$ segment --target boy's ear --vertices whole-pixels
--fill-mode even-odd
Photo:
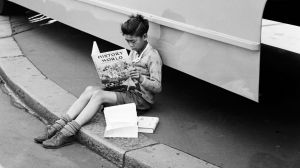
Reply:
[[[143,36],[143,39],[146,40],[147,40],[148,36],[146,32]]]

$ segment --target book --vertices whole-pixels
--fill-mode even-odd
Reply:
[[[133,138],[137,138],[138,136],[137,116],[136,105],[133,103],[128,103],[130,104],[125,104],[107,107],[104,108],[104,113],[106,124],[105,132],[104,133],[104,137],[114,137]]]
[[[96,42],[94,40],[91,56],[96,68],[99,77],[102,84],[106,90],[114,90],[123,91],[133,89],[137,86],[136,85],[130,77],[129,70],[129,69],[133,67],[132,64],[131,60],[128,54],[126,49],[122,49],[111,51],[100,53],[100,51]]]
[[[139,116],[138,119],[138,132],[147,133],[154,133],[155,130],[158,124],[159,120],[159,118],[157,117],[141,116]]]

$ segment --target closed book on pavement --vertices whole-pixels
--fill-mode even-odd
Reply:
[[[138,132],[147,133],[154,133],[155,130],[158,124],[159,120],[159,118],[157,117],[141,116],[139,116],[138,119]]]

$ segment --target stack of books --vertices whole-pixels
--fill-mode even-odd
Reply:
[[[139,116],[138,119],[138,132],[147,133],[154,133],[155,130],[158,124],[159,120],[159,118],[157,117],[141,116]]]

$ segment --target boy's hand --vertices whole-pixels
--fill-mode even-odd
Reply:
[[[132,79],[136,79],[140,82],[144,81],[143,80],[143,76],[139,73],[141,72],[136,69],[137,68],[132,68],[129,72]]]

